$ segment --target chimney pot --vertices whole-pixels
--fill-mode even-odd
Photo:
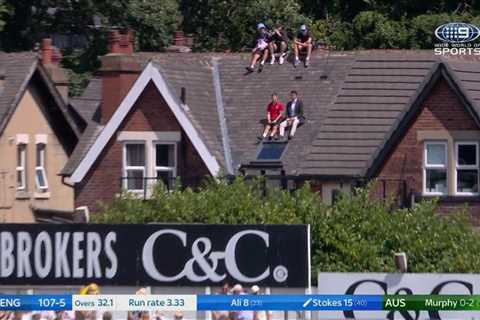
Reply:
[[[184,33],[183,31],[176,31],[175,34],[174,45],[177,46],[185,46],[186,44]]]
[[[110,32],[108,40],[109,42],[109,53],[134,54],[134,32],[130,30],[126,32],[121,32],[118,30],[114,30]]]
[[[52,41],[50,38],[46,38],[42,40],[41,54],[42,60],[42,64],[44,65],[48,65],[52,63],[52,58],[53,50]]]

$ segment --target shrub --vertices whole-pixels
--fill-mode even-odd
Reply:
[[[152,222],[177,223],[238,224],[294,224],[305,223],[311,225],[312,259],[314,274],[318,271],[373,272],[391,272],[395,270],[393,259],[393,253],[404,251],[408,256],[410,272],[480,272],[480,237],[473,229],[463,211],[443,218],[435,214],[437,207],[435,201],[423,202],[410,209],[392,209],[392,202],[372,199],[369,188],[357,189],[353,195],[342,195],[334,205],[329,207],[322,203],[317,193],[313,192],[308,183],[293,193],[268,187],[266,193],[262,192],[263,180],[247,181],[238,177],[231,184],[224,181],[209,180],[198,190],[194,191],[189,188],[169,192],[161,185],[156,189],[151,200],[143,201],[126,194],[117,199],[110,205],[105,207],[102,213],[95,216],[93,221],[104,223],[147,223]]]

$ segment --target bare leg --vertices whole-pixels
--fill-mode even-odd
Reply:
[[[251,62],[250,67],[254,68],[255,65],[260,57],[260,55],[256,52],[254,53],[253,54],[251,60]]]
[[[307,55],[306,59],[309,60],[311,55],[312,49],[312,45],[313,44],[309,43],[306,45],[307,49]]]
[[[268,134],[269,130],[270,132],[271,126],[272,125],[268,124],[265,126],[265,129],[263,133],[263,134],[264,139]]]
[[[294,46],[294,50],[295,58],[297,61],[299,58],[299,51],[300,49],[298,44],[294,43],[293,48]]]
[[[262,59],[261,64],[264,64],[267,58],[268,58],[269,50],[264,50]]]
[[[272,131],[271,130],[271,135],[269,136],[274,137],[275,137],[276,134],[277,136],[278,127],[279,127],[278,125],[274,125]]]
[[[280,53],[283,54],[286,52],[287,47],[287,43],[283,41],[282,40],[280,47]]]

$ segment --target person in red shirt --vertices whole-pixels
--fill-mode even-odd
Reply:
[[[270,132],[270,138],[279,139],[277,134],[279,126],[282,121],[284,117],[284,112],[285,108],[283,104],[279,101],[277,93],[274,92],[271,97],[273,98],[267,107],[267,121],[262,137],[258,137],[259,141],[260,140],[266,139]]]

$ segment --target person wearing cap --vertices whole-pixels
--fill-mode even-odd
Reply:
[[[259,23],[257,26],[258,33],[256,39],[256,44],[252,52],[251,60],[250,62],[250,66],[246,67],[248,72],[253,72],[257,62],[261,57],[261,59],[258,71],[261,72],[263,69],[264,65],[269,53],[269,48],[270,36],[267,31],[266,27],[263,23]]]
[[[270,48],[270,57],[271,55],[270,63],[272,66],[275,62],[275,51],[280,53],[279,59],[279,63],[281,66],[284,62],[286,56],[286,52],[288,47],[288,37],[286,33],[282,24],[277,24],[271,35]]]
[[[267,311],[259,310],[254,312],[254,320],[271,320],[272,318],[272,313],[271,311]],[[253,286],[252,286],[250,290],[252,295],[261,295],[259,286],[255,285]]]
[[[294,66],[296,67],[300,63],[299,56],[299,52],[306,50],[307,54],[304,64],[305,68],[309,66],[310,58],[313,46],[313,42],[312,37],[306,25],[304,23],[300,28],[300,29],[294,40],[293,44],[295,57]]]

